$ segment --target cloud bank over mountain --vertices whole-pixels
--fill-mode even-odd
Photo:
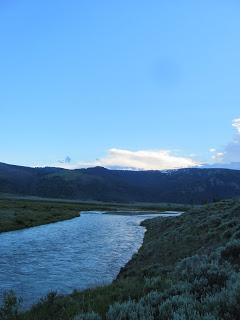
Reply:
[[[204,163],[196,159],[194,155],[190,156],[179,155],[172,151],[163,149],[155,150],[139,150],[135,151],[126,149],[112,148],[107,151],[106,155],[93,161],[84,162],[80,161],[74,163],[69,156],[64,160],[50,165],[67,169],[75,169],[98,166],[102,166],[111,169],[142,170],[166,170],[195,167],[202,167],[240,169],[240,117],[233,119],[232,126],[234,128],[235,132],[233,139],[226,145],[220,149],[216,148],[212,148],[209,150],[210,154],[210,158],[208,163]]]
[[[156,170],[173,169],[190,167],[198,165],[198,163],[192,159],[187,157],[183,157],[175,155],[169,150],[146,150],[134,151],[118,149],[109,149],[107,156],[99,160],[99,164],[103,166],[110,167],[122,167],[131,169],[152,170]]]

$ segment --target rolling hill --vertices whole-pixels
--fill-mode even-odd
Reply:
[[[197,168],[173,170],[169,171],[137,171],[109,170],[102,167],[98,167],[85,169],[71,170],[56,168],[34,168],[18,166],[0,163],[0,193],[14,194],[20,196],[34,196],[50,198],[56,198],[80,200],[93,200],[115,202],[166,202],[200,204],[215,201],[222,199],[240,197],[240,171],[236,170],[222,169],[202,169]]]

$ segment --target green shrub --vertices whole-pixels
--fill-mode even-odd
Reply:
[[[174,319],[174,317],[178,319],[180,314],[190,320],[197,319],[198,319],[198,314],[197,310],[198,308],[198,304],[194,297],[189,295],[182,295],[180,296],[175,296],[171,297],[161,304],[158,309],[159,315],[159,319],[164,320]]]
[[[55,292],[50,292],[47,296],[41,299],[40,302],[33,306],[29,312],[28,317],[27,319],[46,320],[67,320],[72,319],[72,318],[78,311],[78,306],[76,302],[70,297],[65,297],[61,295],[59,295]]]
[[[240,265],[240,240],[234,240],[230,242],[229,242],[221,252],[221,257],[224,259],[228,260],[230,263]]]
[[[18,299],[13,291],[8,291],[10,292],[6,292],[3,297],[3,303],[0,309],[0,319],[3,320],[18,320],[19,318],[19,310],[21,303],[21,299]]]
[[[107,320],[154,320],[154,309],[150,307],[152,306],[146,304],[142,301],[141,300],[138,304],[134,301],[128,300],[130,301],[121,304],[117,303],[113,304],[115,305],[110,306],[109,310],[107,314]]]
[[[177,264],[175,273],[177,278],[181,280],[187,279],[186,280],[191,283],[191,293],[200,297],[209,293],[214,292],[220,289],[225,286],[229,276],[230,269],[228,263],[220,264],[218,260],[213,260],[209,257],[205,256],[200,256],[196,255],[189,258],[184,259],[179,263]]]
[[[101,317],[97,314],[93,312],[89,313],[85,313],[76,315],[73,320],[101,320]]]
[[[212,295],[207,296],[202,302],[208,312],[217,316],[221,319],[232,320],[238,320],[240,312],[240,274],[233,272],[230,277],[225,288],[218,292]]]
[[[157,290],[162,291],[169,287],[170,283],[170,280],[166,279],[166,276],[165,278],[161,276],[156,276],[158,277],[145,278],[144,289],[144,291],[150,292],[149,291]]]

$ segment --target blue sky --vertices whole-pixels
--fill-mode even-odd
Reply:
[[[1,154],[0,161],[24,165],[44,165],[55,164],[69,156],[73,167],[98,164],[109,166],[139,167],[146,169],[170,167],[172,162],[187,165],[200,162],[223,161],[240,161],[240,134],[238,128],[232,126],[233,120],[240,118],[240,96],[239,92],[240,58],[240,5],[238,1],[229,0],[173,1],[113,1],[43,0],[39,1],[23,0],[1,0],[0,5],[0,105],[1,117],[0,134]],[[234,156],[230,156],[229,149],[234,144]]]

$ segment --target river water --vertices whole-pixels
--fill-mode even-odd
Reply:
[[[142,243],[145,229],[139,225],[144,220],[154,215],[120,215],[92,213],[85,213],[74,219],[18,231],[9,232],[0,234],[0,302],[4,291],[14,290],[18,296],[22,297],[24,306],[29,306],[36,302],[50,291],[57,291],[61,293],[69,293],[76,289],[83,289],[109,283],[116,277],[121,267],[125,265],[138,250]],[[165,217],[172,214],[159,214]]]

